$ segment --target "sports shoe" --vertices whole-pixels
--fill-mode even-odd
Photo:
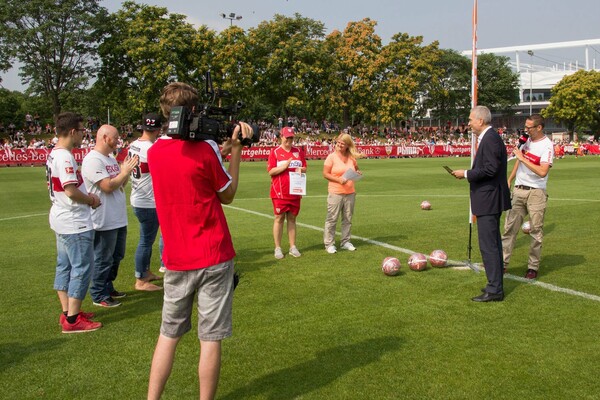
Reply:
[[[346,242],[340,247],[343,249],[350,251],[355,251],[356,249],[350,242]]]
[[[335,254],[337,251],[336,247],[334,246],[336,245],[331,245],[326,248],[327,253],[331,254]]]
[[[77,318],[74,324],[69,324],[66,320],[62,325],[62,333],[80,333],[89,332],[97,330],[102,327],[102,323],[98,322],[94,322],[87,319],[80,313]]]
[[[537,278],[537,271],[532,269],[528,269],[526,274],[525,277],[527,279],[532,279],[532,280]]]
[[[297,246],[290,247],[289,254],[296,258],[301,256],[301,254],[296,247]]]
[[[127,296],[127,294],[123,292],[120,292],[116,290],[113,290],[110,295],[113,299],[118,298],[123,298]]]
[[[280,247],[276,247],[274,253],[274,257],[277,259],[283,259],[284,257],[284,255]]]
[[[105,299],[98,302],[93,302],[94,305],[102,307],[109,308],[116,307],[121,305],[121,302],[115,300],[111,297]]]
[[[86,312],[80,311],[80,313],[84,318],[89,320],[94,318],[95,316],[95,314],[90,312]],[[63,312],[62,314],[61,312],[59,320],[59,325],[63,325],[62,324],[67,322],[66,317]]]
[[[159,269],[160,274],[161,273],[165,273],[167,269],[166,268],[165,266],[161,266]]]

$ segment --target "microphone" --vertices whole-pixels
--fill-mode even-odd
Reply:
[[[517,148],[520,149],[526,143],[529,138],[529,136],[527,132],[523,132],[521,136],[520,136],[518,140],[518,144]]]

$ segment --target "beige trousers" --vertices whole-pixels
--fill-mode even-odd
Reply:
[[[354,209],[355,199],[355,193],[349,194],[335,194],[329,193],[327,200],[327,216],[325,221],[324,236],[324,244],[326,248],[335,244],[335,237],[337,221],[340,215],[342,220],[341,225],[341,245],[344,245],[345,243],[350,241],[352,221],[352,217]]]
[[[540,264],[543,236],[543,226],[546,207],[548,197],[544,189],[532,189],[528,190],[515,188],[512,195],[512,209],[507,211],[502,242],[504,263],[504,267],[508,266],[516,240],[525,216],[529,214],[531,228],[530,235],[531,239],[530,244],[528,263],[528,269],[538,270]]]

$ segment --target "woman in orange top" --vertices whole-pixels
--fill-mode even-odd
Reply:
[[[324,178],[329,181],[328,188],[328,200],[327,215],[325,223],[324,236],[324,243],[326,250],[329,254],[333,254],[337,252],[335,244],[335,234],[337,221],[340,215],[342,216],[341,230],[342,228],[341,248],[353,252],[355,248],[350,241],[352,220],[355,201],[355,194],[354,181],[346,179],[343,175],[349,169],[355,171],[360,174],[356,159],[362,157],[362,154],[358,153],[354,143],[350,135],[346,133],[342,133],[337,138],[335,144],[335,151],[328,156],[324,164],[323,173]]]

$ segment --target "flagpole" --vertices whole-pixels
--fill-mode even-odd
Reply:
[[[472,71],[471,94],[471,109],[477,106],[478,85],[477,66],[477,29],[478,7],[477,0],[474,0],[472,18]],[[468,255],[467,265],[473,270],[480,273],[479,269],[474,266],[471,261],[472,245],[472,229],[475,218],[472,212],[471,203],[469,200],[469,226]],[[471,130],[471,168],[473,167],[475,155],[477,150],[477,139]]]

